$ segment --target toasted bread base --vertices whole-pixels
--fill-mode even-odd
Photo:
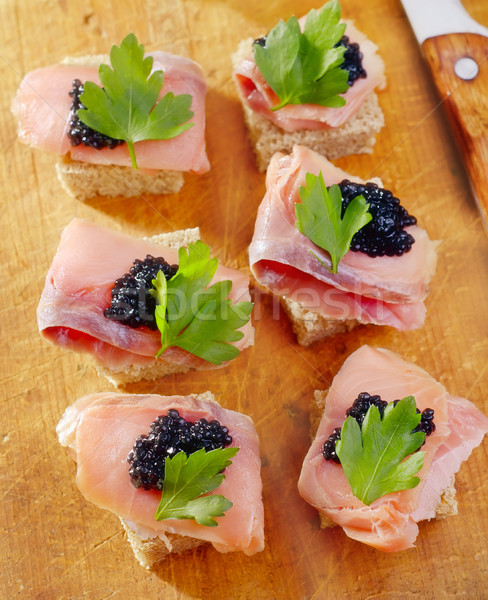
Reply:
[[[121,517],[120,520],[126,532],[128,540],[135,556],[141,566],[149,569],[161,562],[170,554],[178,554],[208,542],[194,538],[167,533],[163,539],[159,537],[144,539],[137,535]]]
[[[171,374],[188,372],[190,367],[180,364],[174,364],[160,358],[154,360],[146,366],[133,365],[121,370],[116,370],[98,366],[96,371],[101,375],[105,376],[113,385],[119,386],[144,380],[152,380],[161,378]],[[174,248],[185,247],[192,243],[196,242],[200,237],[199,227],[176,231],[160,234],[145,239],[156,243]]]
[[[436,508],[435,518],[443,518],[458,514],[458,506],[456,498],[455,478],[453,475],[449,484],[443,491],[438,505]],[[312,440],[317,429],[325,407],[325,403],[328,390],[315,390],[314,395],[314,401],[311,406],[311,435]],[[326,514],[318,510],[320,518],[320,527],[324,529],[338,525],[330,519]]]
[[[304,308],[297,302],[288,298],[282,298],[281,303],[285,312],[291,321],[293,330],[297,337],[298,343],[303,346],[308,346],[315,342],[334,335],[338,333],[346,333],[361,323],[355,319],[337,320],[328,319],[319,313],[308,310]]]
[[[294,145],[298,144],[306,146],[332,160],[353,154],[372,153],[376,141],[375,137],[385,124],[383,112],[380,107],[376,93],[372,92],[368,97],[355,115],[340,127],[318,130],[306,130],[291,132],[286,132],[264,117],[256,113],[249,107],[239,92],[239,96],[243,107],[245,121],[248,129],[260,172],[264,172],[267,168],[272,157],[275,152],[291,152]],[[237,52],[232,57],[233,66],[235,70],[239,62],[249,54],[249,49],[254,41],[250,38],[240,42]]]
[[[146,174],[133,168],[113,165],[100,165],[74,161],[67,157],[63,157],[56,165],[56,172],[63,188],[69,195],[80,201],[99,196],[114,197],[118,196],[131,197],[140,196],[144,194],[164,194],[177,193],[183,185],[184,181],[183,173],[176,171],[159,171],[154,174]]]
[[[180,373],[186,373],[191,369],[182,365],[169,363],[160,358],[145,366],[130,366],[121,371],[117,371],[102,367],[97,367],[97,373],[104,376],[116,387],[145,380],[149,381],[162,378],[169,375]]]

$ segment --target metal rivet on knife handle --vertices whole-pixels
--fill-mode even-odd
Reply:
[[[463,57],[458,60],[454,66],[454,70],[456,74],[460,79],[465,80],[471,80],[475,78],[479,72],[479,68],[477,62],[473,58],[467,57]]]

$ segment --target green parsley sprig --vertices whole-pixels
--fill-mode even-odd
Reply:
[[[151,73],[153,59],[150,55],[144,58],[144,45],[139,45],[135,35],[131,33],[123,39],[120,46],[113,45],[110,52],[111,69],[106,63],[99,66],[99,76],[103,88],[88,80],[84,85],[84,92],[79,98],[86,109],[79,109],[77,113],[81,121],[96,131],[116,139],[121,139],[127,142],[133,168],[137,168],[134,144],[139,141],[150,140],[163,140],[173,138],[192,127],[194,123],[189,121],[194,114],[190,109],[193,97],[188,94],[175,95],[170,91],[157,101],[164,82],[164,74],[160,69]]]
[[[244,335],[239,329],[249,321],[253,303],[244,301],[233,303],[228,297],[233,283],[229,280],[220,281],[208,287],[217,269],[218,261],[215,257],[211,259],[209,246],[199,240],[193,244],[189,244],[188,251],[183,248],[179,249],[179,267],[177,272],[168,282],[161,271],[152,282],[155,288],[151,292],[156,301],[155,317],[157,326],[161,334],[161,347],[156,356],[159,357],[169,346],[177,346],[214,364],[219,365],[236,357],[240,352],[231,342],[239,341]]]
[[[346,25],[340,22],[341,12],[338,0],[330,0],[319,10],[312,9],[307,16],[303,32],[297,19],[293,16],[285,23],[282,19],[267,35],[264,47],[257,43],[253,45],[254,58],[259,69],[268,84],[281,101],[270,110],[275,111],[289,104],[314,104],[337,108],[345,105],[346,101],[340,94],[348,90],[348,72],[340,67],[344,61],[345,48],[341,46],[335,47],[343,35]]]
[[[306,186],[301,186],[299,190],[301,203],[295,203],[296,226],[298,230],[306,236],[315,244],[328,252],[331,258],[332,268],[325,264],[315,253],[311,251],[318,261],[333,273],[337,273],[339,261],[349,251],[354,234],[371,221],[372,215],[368,211],[369,205],[362,195],[355,197],[348,205],[342,218],[342,195],[338,185],[333,185],[327,190],[321,171],[319,177],[307,172],[306,177]]]
[[[341,437],[336,446],[336,452],[341,462],[347,479],[355,496],[368,506],[378,498],[390,493],[416,487],[421,480],[415,476],[422,468],[425,451],[414,452],[425,442],[426,433],[420,431],[412,433],[421,420],[421,414],[416,413],[416,405],[414,396],[409,396],[396,403],[388,403],[382,418],[377,407],[373,405],[369,408],[362,425],[362,430],[354,417],[347,417],[341,431]]]
[[[221,517],[234,504],[222,495],[204,495],[214,490],[220,486],[225,477],[221,471],[230,465],[239,448],[232,447],[224,449],[219,448],[208,452],[201,449],[187,456],[183,451],[179,452],[173,457],[165,460],[164,480],[161,500],[155,514],[155,519],[159,521],[167,519],[192,519],[201,525],[212,527],[219,525],[213,517]]]

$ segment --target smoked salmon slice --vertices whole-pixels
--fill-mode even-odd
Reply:
[[[67,133],[69,128],[71,99],[69,95],[73,80],[92,81],[100,85],[98,74],[99,64],[93,64],[94,57],[87,57],[87,64],[61,64],[38,69],[25,74],[11,108],[18,121],[18,134],[21,141],[33,147],[69,156],[76,161],[105,165],[132,166],[127,143],[112,149],[105,148],[100,150],[82,145],[71,146]],[[145,171],[159,170],[188,171],[200,174],[208,171],[210,167],[205,148],[205,98],[207,87],[200,66],[192,60],[163,52],[157,51],[149,54],[153,57],[153,70],[162,70],[164,74],[164,83],[160,96],[172,91],[175,95],[188,94],[192,95],[193,127],[172,139],[140,141],[135,144],[138,166]]]
[[[60,243],[48,273],[37,311],[39,330],[44,337],[57,345],[77,351],[91,353],[101,366],[113,372],[120,372],[131,367],[149,367],[157,362],[154,357],[160,347],[160,333],[145,326],[134,329],[104,316],[104,309],[110,305],[111,291],[115,281],[128,271],[135,259],[143,260],[147,254],[157,257],[162,256],[170,264],[178,263],[178,249],[146,239],[139,239],[75,218],[63,231]],[[250,300],[248,278],[245,274],[219,264],[212,283],[224,280],[232,280],[232,288],[229,296],[234,301]],[[189,368],[211,368],[215,366],[202,359],[176,347],[170,347],[162,355],[163,360],[169,364]],[[249,320],[241,329],[244,338],[233,344],[240,350],[252,345],[254,330]]]
[[[453,493],[449,489],[461,464],[482,441],[488,430],[488,418],[470,401],[450,395],[445,388],[421,368],[404,360],[398,355],[384,349],[362,346],[348,358],[334,379],[325,400],[325,409],[315,438],[304,460],[298,486],[300,495],[335,524],[340,525],[349,537],[387,552],[402,550],[412,547],[418,534],[418,521],[435,517],[444,492]],[[421,481],[417,487],[383,496],[367,506],[354,496],[341,465],[324,459],[322,453],[324,443],[336,427],[342,427],[346,411],[361,392],[380,395],[387,403],[413,394],[418,410],[434,409],[435,431],[427,437],[422,450],[426,452],[423,466],[418,475]]]
[[[67,409],[57,427],[60,443],[73,451],[77,464],[76,485],[87,500],[117,515],[142,539],[159,538],[166,542],[171,552],[171,543],[167,536],[175,534],[209,542],[220,552],[242,551],[249,556],[264,549],[264,525],[260,469],[259,442],[252,420],[246,415],[220,407],[210,393],[185,396],[136,395],[107,393],[98,393],[81,398]],[[131,483],[127,457],[139,435],[147,434],[150,425],[159,416],[165,414],[170,409],[176,409],[185,420],[194,422],[200,419],[217,420],[228,428],[233,441],[229,447],[239,447],[230,466],[225,469],[223,483],[212,493],[224,495],[234,505],[221,517],[217,517],[218,527],[208,527],[186,519],[155,520],[154,515],[161,498],[161,491],[137,489]]]
[[[318,256],[325,264],[330,266],[329,254],[317,246],[296,228],[295,203],[300,202],[299,188],[305,184],[306,173],[318,174],[322,173],[326,187],[346,179],[357,182],[362,180],[341,170],[319,154],[303,146],[296,145],[288,156],[277,152],[272,159],[266,176],[266,193],[258,211],[253,238],[249,248],[249,256],[251,271],[259,285],[273,294],[298,302],[302,308],[319,314],[328,319],[343,321],[347,320],[391,326],[401,330],[415,329],[423,324],[425,317],[424,300],[429,290],[429,283],[435,271],[437,242],[431,241],[425,231],[417,225],[410,225],[407,230],[416,239],[410,250],[401,256],[379,256],[373,258],[361,252],[349,251],[341,260],[336,274],[331,273],[312,253]]]

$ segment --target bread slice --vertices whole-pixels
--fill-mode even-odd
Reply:
[[[209,542],[191,537],[168,533],[161,537],[149,538],[143,539],[131,529],[127,522],[120,518],[133,552],[140,565],[148,569],[163,561],[169,554],[179,554]]]
[[[115,196],[131,197],[140,196],[144,194],[164,194],[177,193],[183,185],[184,177],[182,172],[174,171],[159,171],[154,174],[146,174],[141,170],[123,166],[94,164],[75,161],[67,157],[62,157],[56,164],[56,172],[63,188],[69,195],[80,201],[98,196],[117,197]]]
[[[114,165],[92,164],[73,160],[68,157],[62,157],[56,165],[56,171],[63,188],[70,195],[78,200],[83,201],[96,196],[104,196],[113,197],[117,196],[132,197],[144,194],[164,194],[177,193],[184,184],[183,172],[167,170],[152,172]],[[111,58],[107,55],[90,55],[78,57],[66,57],[61,64],[75,65],[96,66],[102,63],[109,63]]]
[[[291,152],[294,145],[298,144],[306,146],[332,160],[352,154],[371,153],[375,144],[375,137],[384,125],[384,116],[379,104],[377,94],[372,92],[355,115],[340,127],[320,130],[307,130],[291,132],[284,131],[263,116],[256,113],[249,107],[239,92],[239,96],[243,107],[244,117],[257,160],[259,171],[264,172],[267,168],[272,157],[275,152]],[[249,49],[252,45],[253,39],[249,38],[242,41],[232,59],[234,69],[249,53]]]
[[[358,320],[352,319],[338,320],[328,319],[319,313],[306,309],[297,302],[289,298],[281,298],[281,304],[285,312],[291,321],[293,330],[297,338],[298,343],[303,346],[308,346],[315,342],[334,335],[338,333],[345,333],[353,329],[356,325],[360,324]]]
[[[458,514],[458,506],[456,498],[456,490],[454,484],[455,477],[452,475],[449,485],[444,489],[437,507],[435,518],[443,518]],[[311,439],[313,440],[320,421],[325,408],[325,401],[329,390],[315,390],[314,395],[314,401],[311,407]],[[337,525],[324,513],[318,510],[320,518],[320,528],[326,528],[333,527]]]
[[[149,380],[158,379],[174,373],[186,373],[191,369],[183,364],[173,364],[161,358],[152,361],[149,365],[143,366],[134,365],[119,371],[114,370],[103,367],[97,367],[97,372],[105,377],[116,386],[118,386],[143,380]],[[200,239],[200,232],[198,227],[166,233],[160,234],[145,239],[163,245],[174,248],[186,247]]]

